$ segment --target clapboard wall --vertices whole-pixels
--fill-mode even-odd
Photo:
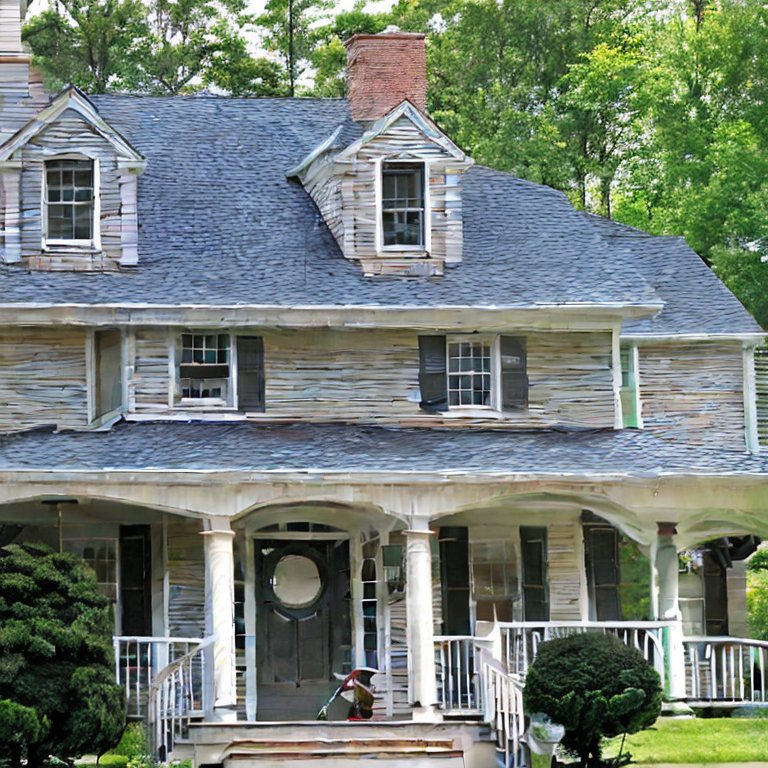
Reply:
[[[283,330],[248,329],[242,335],[260,335],[264,339],[266,416],[304,420],[338,420],[408,424],[459,423],[450,416],[424,413],[418,406],[419,366],[418,333],[410,331],[317,329]],[[512,426],[543,426],[561,424],[610,428],[614,422],[614,401],[611,366],[611,338],[609,333],[565,332],[521,332],[526,335],[529,383],[529,409],[505,415],[504,424]],[[129,391],[132,411],[153,413],[184,412],[183,407],[168,405],[174,401],[175,378],[169,373],[175,336],[164,329],[142,328],[135,329]]]
[[[668,439],[692,443],[702,443],[716,440],[716,446],[744,450],[743,350],[740,341],[703,341],[697,342],[653,344],[639,346],[639,372],[642,415],[644,428]]]

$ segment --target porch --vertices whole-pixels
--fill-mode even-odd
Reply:
[[[199,639],[183,638],[115,637],[116,679],[124,687],[130,717],[146,721],[158,759],[190,755],[200,763],[290,754],[295,761],[325,752],[350,759],[356,748],[366,747],[402,760],[418,753],[426,760],[430,754],[447,757],[461,751],[459,741],[487,740],[477,726],[489,725],[495,749],[505,754],[506,764],[517,767],[522,759],[520,740],[526,728],[522,699],[526,674],[543,641],[588,631],[611,634],[640,652],[661,677],[666,699],[698,708],[730,708],[747,705],[768,706],[768,642],[732,637],[682,637],[682,655],[675,655],[675,637],[683,630],[680,622],[499,622],[485,627],[481,636],[433,636],[436,701],[434,716],[421,727],[417,719],[390,720],[380,715],[363,723],[329,723],[298,720],[288,724],[247,721],[216,722],[211,671],[213,638]],[[683,687],[675,691],[675,680],[682,680]],[[445,722],[436,741],[435,728]],[[432,741],[421,738],[431,732]]]

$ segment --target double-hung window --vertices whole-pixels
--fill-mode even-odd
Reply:
[[[97,204],[94,161],[86,158],[58,158],[46,161],[45,166],[44,201],[44,234],[46,244],[70,244],[91,246],[95,243],[97,222],[96,209]]]
[[[264,411],[265,402],[264,351],[263,339],[258,336],[243,336],[199,330],[191,330],[181,334],[176,346],[177,374],[177,395],[181,405],[189,407],[202,406],[239,408],[240,412],[253,412]]]
[[[181,363],[179,369],[180,388],[182,400],[195,401],[208,401],[213,400],[229,402],[230,388],[230,334],[196,333],[182,333],[181,342]]]
[[[423,163],[385,162],[382,167],[381,223],[382,233],[382,245],[386,248],[425,249],[425,169]]]
[[[526,341],[524,337],[501,335],[466,334],[419,336],[420,367],[419,378],[422,410],[439,411],[467,409],[491,409],[499,411],[526,409],[528,402],[528,387]]]

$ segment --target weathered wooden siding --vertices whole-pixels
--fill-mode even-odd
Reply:
[[[449,425],[467,424],[469,420],[421,412],[415,397],[418,387],[418,334],[407,331],[371,330],[255,330],[242,332],[264,338],[267,417],[306,420],[340,420],[413,425],[443,423]],[[561,332],[527,333],[528,372],[530,384],[528,410],[506,414],[504,422],[494,421],[497,426],[542,426],[557,424],[609,427],[614,423],[614,403],[610,362],[611,337],[609,333]],[[168,412],[168,359],[170,342],[164,329],[140,329],[136,332],[134,368],[132,374],[133,403],[136,411]],[[487,425],[487,419],[473,420]]]
[[[584,578],[584,563],[581,526],[577,519],[555,523],[548,525],[548,548],[547,559],[550,606],[550,621],[575,621],[581,619],[581,605],[582,585]]]
[[[743,356],[740,342],[691,342],[645,345],[639,347],[640,393],[643,423],[645,428],[668,439],[694,443],[701,443],[716,440],[718,446],[739,449],[745,449],[743,385]]]
[[[376,235],[376,224],[379,214],[376,195],[378,160],[410,158],[428,161],[429,215],[426,224],[431,233],[430,257],[454,264],[461,260],[463,243],[461,200],[458,192],[460,175],[466,170],[466,164],[457,161],[427,137],[408,119],[403,117],[391,126],[388,130],[365,145],[345,175],[342,184],[343,217],[345,234],[344,253],[347,258],[369,260],[371,268],[377,259],[385,258],[388,253],[379,251]]]
[[[756,407],[758,436],[758,440],[761,447],[768,447],[768,347],[760,347],[755,350]]]
[[[23,165],[21,173],[21,260],[30,268],[44,270],[116,270],[122,255],[121,181],[122,175],[118,170],[114,148],[73,110],[66,110],[58,120],[31,140],[20,152]],[[42,209],[44,170],[44,162],[57,153],[65,154],[79,153],[98,160],[100,221],[94,221],[94,227],[100,227],[101,250],[89,253],[74,247],[60,246],[42,252]]]
[[[55,424],[61,427],[85,426],[88,422],[86,363],[86,333],[83,329],[60,328],[22,328],[0,331],[0,430],[21,430],[44,424]]]
[[[168,410],[170,378],[169,369],[169,337],[166,329],[150,328],[138,328],[135,333],[133,347],[135,356],[129,383],[131,410],[138,412]]]
[[[168,632],[170,636],[185,637],[203,637],[205,633],[205,576],[203,538],[200,534],[202,529],[200,521],[169,515],[167,525],[167,535],[168,609]]]

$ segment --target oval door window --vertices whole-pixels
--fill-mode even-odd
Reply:
[[[272,579],[272,589],[278,600],[287,608],[303,608],[312,605],[319,597],[323,590],[323,583],[317,564],[310,558],[302,555],[292,554],[285,554],[275,566]]]

